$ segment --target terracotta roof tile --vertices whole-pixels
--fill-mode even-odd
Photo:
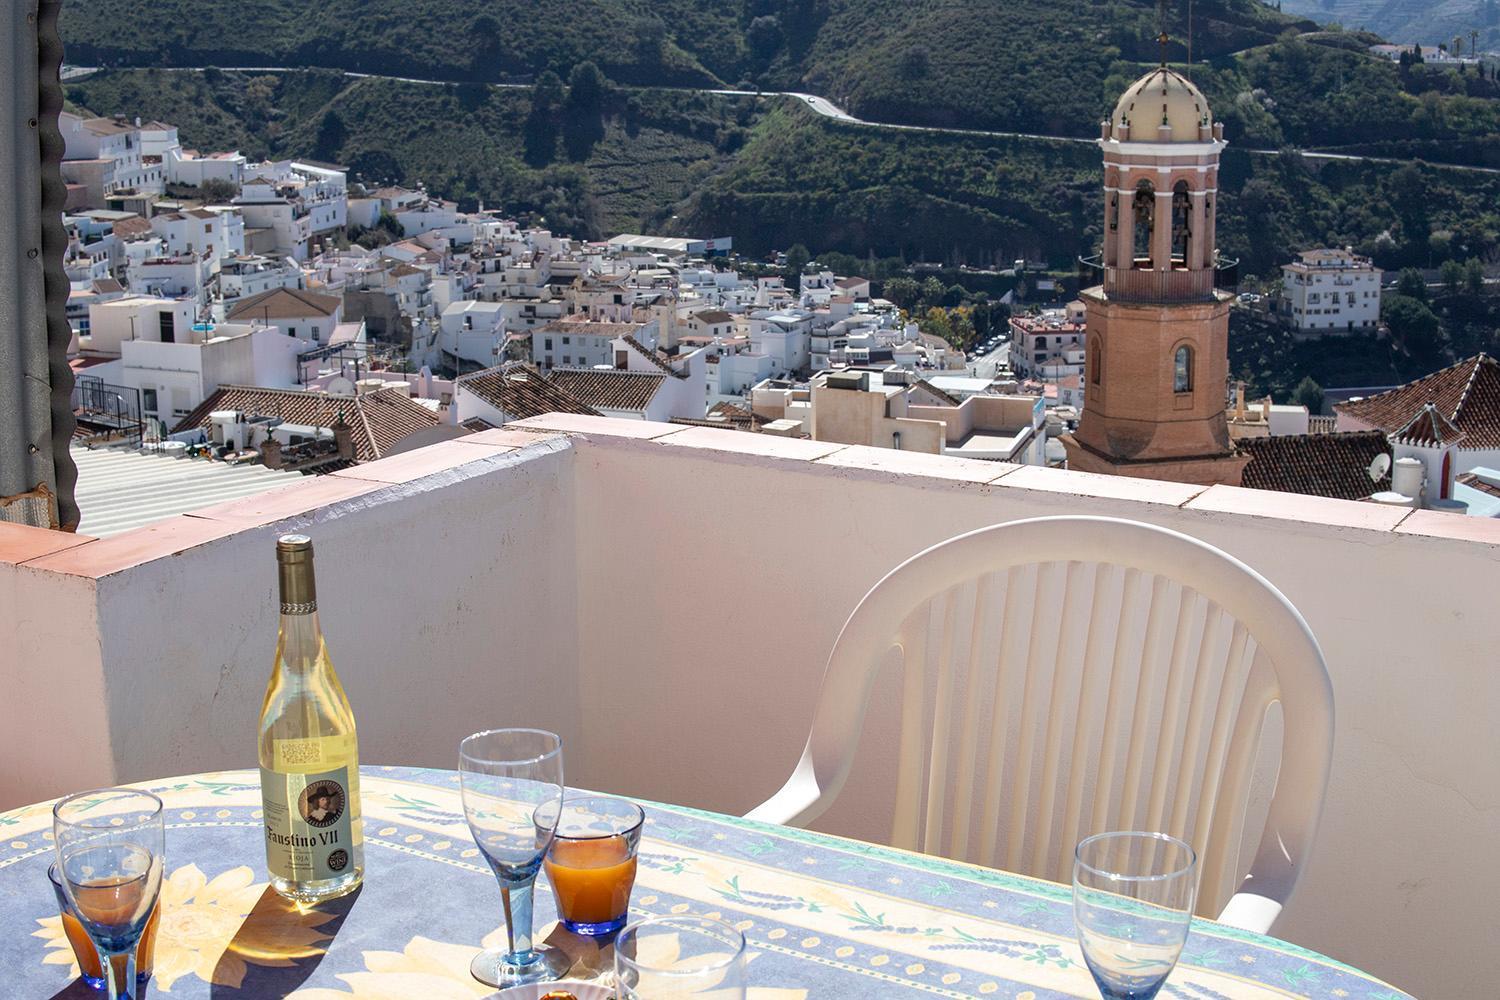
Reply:
[[[351,428],[356,461],[379,459],[394,445],[411,433],[439,425],[438,415],[394,390],[382,390],[358,396],[342,396],[317,392],[233,385],[220,387],[172,428],[174,433],[195,429],[209,430],[211,413],[218,410],[236,410],[255,416],[279,417],[288,422],[330,427],[342,415]],[[320,467],[320,472],[333,470]]]
[[[668,377],[665,373],[624,371],[611,369],[553,369],[549,376],[552,383],[590,407],[609,409],[644,410]]]
[[[242,299],[228,314],[228,320],[251,319],[271,319],[300,318],[312,315],[332,316],[342,304],[341,298],[295,289],[277,288]]]
[[[1400,387],[1358,400],[1335,404],[1335,410],[1391,434],[1404,432],[1428,402],[1433,403],[1439,414],[1455,428],[1466,435],[1464,445],[1471,448],[1500,448],[1500,362],[1484,352]]]
[[[522,420],[552,412],[598,415],[597,411],[542,375],[538,370],[522,362],[515,361],[462,376],[455,381],[466,392],[471,392],[503,413],[511,420]]]
[[[1378,481],[1371,481],[1368,470],[1376,456],[1389,453],[1388,437],[1379,430],[1326,434],[1292,435],[1240,439],[1236,444],[1240,451],[1252,457],[1245,468],[1241,485],[1248,488],[1354,500],[1358,500],[1390,488],[1389,471]]]

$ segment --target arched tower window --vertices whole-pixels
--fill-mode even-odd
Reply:
[[[1191,392],[1193,387],[1193,349],[1186,344],[1176,349],[1173,361],[1173,388],[1176,393]]]
[[[1133,198],[1134,226],[1133,233],[1134,239],[1133,258],[1151,257],[1152,235],[1154,222],[1155,194],[1153,185],[1148,180],[1142,180],[1137,185]],[[1122,266],[1134,266],[1134,260],[1127,262],[1122,262]]]
[[[1102,351],[1096,335],[1089,347],[1089,374],[1090,382],[1095,385],[1100,385],[1102,381]]]
[[[1180,179],[1174,186],[1172,202],[1172,247],[1171,254],[1174,262],[1180,260],[1184,266],[1188,266],[1190,244],[1192,236],[1191,199],[1187,182]]]

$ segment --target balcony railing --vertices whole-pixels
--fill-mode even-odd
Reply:
[[[1149,261],[1139,261],[1140,266],[1126,268],[1103,265],[1101,255],[1078,258],[1080,287],[1101,285],[1110,297],[1119,301],[1160,304],[1212,301],[1216,290],[1231,291],[1238,286],[1238,260],[1218,258],[1213,269],[1188,270],[1181,258],[1174,258],[1172,270],[1157,270],[1149,267]]]

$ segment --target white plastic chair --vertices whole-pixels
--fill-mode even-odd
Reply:
[[[1097,517],[1047,517],[1004,524],[956,536],[909,559],[879,582],[850,615],[830,656],[807,744],[789,781],[748,818],[801,826],[821,815],[837,797],[853,764],[870,693],[881,668],[894,660],[902,666],[902,699],[892,845],[1068,883],[1075,843],[1096,831],[1135,829],[1165,831],[1192,843],[1201,861],[1199,912],[1219,919],[1250,931],[1267,932],[1291,894],[1313,843],[1332,755],[1333,697],[1320,648],[1298,611],[1262,576],[1216,548],[1182,534],[1142,523]],[[1239,854],[1267,710],[1280,701],[1283,720],[1279,771],[1259,846],[1242,881]]]

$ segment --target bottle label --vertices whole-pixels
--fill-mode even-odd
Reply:
[[[267,862],[270,874],[296,883],[334,878],[349,872],[361,839],[357,766],[310,773],[287,773],[261,768],[261,777]]]

